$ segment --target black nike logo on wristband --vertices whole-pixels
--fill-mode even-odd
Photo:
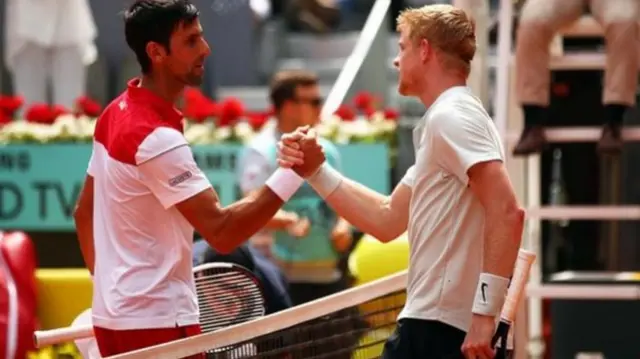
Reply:
[[[481,285],[481,290],[482,298],[484,303],[487,303],[486,295],[485,291],[488,286],[488,284],[484,282],[482,282]]]

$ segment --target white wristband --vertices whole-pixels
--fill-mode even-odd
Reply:
[[[307,179],[307,181],[322,198],[325,199],[332,193],[336,190],[341,183],[344,177],[337,171],[325,162],[316,173]]]
[[[266,181],[266,185],[279,197],[286,203],[297,191],[303,183],[304,179],[291,169],[283,168],[279,167]]]
[[[479,279],[472,311],[475,314],[485,315],[494,317],[500,313],[506,296],[509,284],[509,279],[488,273],[481,273]]]

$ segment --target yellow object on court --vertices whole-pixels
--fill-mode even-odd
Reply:
[[[86,309],[91,307],[93,286],[88,269],[36,269],[38,312],[38,316],[42,330],[52,329],[70,326],[75,318]]]
[[[384,244],[372,236],[368,235],[363,236],[349,258],[349,268],[356,281],[356,286],[368,283],[404,270],[408,268],[409,256],[409,245],[406,233],[390,242]],[[383,323],[394,323],[406,298],[403,294],[389,297],[379,298],[362,304],[358,306],[360,312],[365,319],[372,328],[379,326]],[[385,340],[395,328],[395,324],[368,331],[360,340],[360,345],[369,345],[364,349],[358,350],[354,355],[360,358],[378,358],[382,352]]]
[[[359,348],[352,354],[352,359],[369,358],[379,358],[383,351],[386,340],[393,332],[393,328],[380,328],[367,332],[359,341],[358,346]]]
[[[368,235],[363,236],[350,256],[349,261],[349,270],[356,279],[356,285],[361,285],[384,277],[398,272],[408,268],[409,254],[409,246],[407,232],[396,239],[387,243],[382,243],[372,236]]]

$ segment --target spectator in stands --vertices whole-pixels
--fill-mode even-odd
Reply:
[[[290,293],[295,306],[348,288],[344,273],[339,268],[339,262],[343,253],[350,248],[352,238],[349,224],[337,216],[312,189],[305,184],[283,208],[310,220],[310,229],[308,234],[297,238],[288,231],[274,231],[275,240],[271,246],[273,259],[284,272],[290,284]],[[241,157],[239,168],[239,180],[242,191],[248,193],[262,186],[271,173],[277,168],[276,157],[276,144],[282,134],[295,130],[299,126],[314,125],[318,122],[322,101],[316,75],[306,71],[284,71],[275,75],[271,85],[270,96],[275,112],[277,123],[273,126],[268,126],[250,142]],[[340,168],[340,159],[336,148],[326,140],[321,142],[329,163],[336,168]]]
[[[603,100],[605,113],[604,124],[598,149],[602,153],[618,153],[623,145],[620,134],[624,111],[635,104],[638,68],[637,36],[640,4],[637,0],[527,0],[523,8],[518,32],[516,52],[517,91],[524,113],[525,126],[518,143],[513,151],[514,155],[525,155],[542,151],[547,144],[544,132],[548,112],[550,79],[548,64],[550,53],[549,47],[553,36],[564,26],[569,25],[582,15],[584,7],[589,5],[594,17],[602,24],[607,48]]]
[[[86,72],[87,66],[96,60],[97,52],[94,43],[97,33],[88,0],[45,1],[35,0],[7,0],[7,5],[4,24],[5,28],[5,61],[13,76],[14,91],[24,97],[27,105],[35,103],[48,103],[47,88],[51,84],[53,103],[72,109],[75,100],[85,92]]]

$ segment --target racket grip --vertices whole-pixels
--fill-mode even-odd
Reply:
[[[523,294],[524,293],[531,267],[536,258],[535,254],[526,250],[520,249],[517,258],[514,271],[508,290],[501,314],[501,319],[510,323],[514,321],[518,305]]]
[[[501,320],[496,331],[492,339],[491,344],[494,348],[500,339],[505,338],[505,340],[507,336],[510,328],[510,324],[506,322],[502,321]]]
[[[521,298],[524,292],[531,266],[537,256],[533,253],[520,248],[517,258],[513,275],[511,279],[501,314],[501,319],[491,343],[492,347],[495,348],[499,340],[501,345],[497,350],[495,358],[500,359],[507,357],[507,344],[510,327],[514,320],[517,308]]]
[[[493,337],[491,343],[492,348],[496,349],[496,355],[493,359],[503,359],[507,357],[508,345],[507,340],[510,328],[510,323],[501,320],[496,331]],[[500,347],[496,348],[497,343],[500,342]]]

